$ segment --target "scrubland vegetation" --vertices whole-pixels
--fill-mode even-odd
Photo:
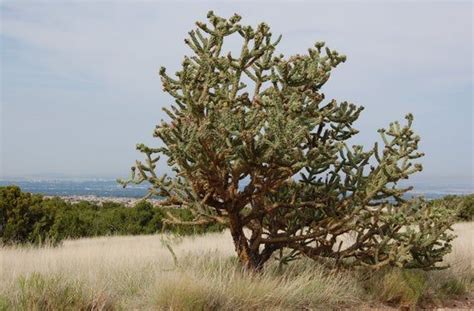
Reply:
[[[195,227],[172,225],[164,226],[163,219],[166,212],[170,212],[181,217],[191,219],[192,215],[188,210],[164,209],[157,207],[146,201],[139,202],[133,209],[120,204],[109,202],[99,205],[85,201],[77,204],[68,203],[59,198],[45,199],[42,195],[23,192],[16,185],[8,187],[0,187],[0,242],[4,244],[22,243],[27,244],[56,244],[66,238],[76,238],[111,235],[126,235],[149,234],[163,231],[184,234],[193,234],[221,230],[221,226],[216,225]]]
[[[68,203],[60,198],[45,199],[42,195],[23,192],[16,185],[8,187],[0,187],[0,241],[4,244],[57,244],[66,238],[73,239],[98,236],[151,234],[165,231],[182,235],[220,231],[224,226],[217,225],[183,226],[169,224],[163,227],[166,211],[182,217],[189,220],[194,216],[186,209],[166,209],[154,206],[150,202],[140,201],[133,209],[117,203],[105,202],[102,206],[85,201],[75,204]],[[444,198],[431,201],[430,204],[443,206],[452,210],[456,210],[458,221],[472,221],[474,213],[474,194],[465,196],[448,196]]]
[[[142,309],[200,310],[353,309],[388,307],[416,308],[448,304],[453,298],[461,308],[470,308],[473,285],[472,222],[454,223],[472,219],[474,197],[453,197],[432,201],[409,197],[411,187],[403,188],[400,182],[423,169],[418,161],[424,154],[418,150],[420,138],[413,130],[413,114],[407,114],[403,124],[396,121],[379,130],[381,140],[368,148],[348,143],[358,132],[354,125],[364,108],[348,102],[326,101],[321,89],[335,70],[347,57],[317,41],[306,53],[286,57],[275,52],[281,37],[274,37],[267,24],[243,25],[238,14],[226,19],[209,11],[207,22],[198,22],[185,41],[193,54],[184,58],[181,69],[172,77],[162,67],[160,71],[164,91],[172,97],[174,104],[164,110],[170,119],[155,126],[154,136],[160,140],[159,148],[137,144],[145,159],[134,163],[130,177],[119,181],[123,186],[148,182],[150,195],[163,197],[159,208],[142,201],[134,209],[107,202],[101,206],[85,202],[76,205],[23,193],[16,187],[0,189],[0,220],[2,265],[0,304],[4,309],[47,310],[80,309],[87,310]],[[241,52],[225,51],[230,36],[242,42]],[[163,154],[174,175],[162,174],[158,163]],[[208,233],[201,236],[176,237],[170,233]],[[148,236],[129,236],[156,233]]]
[[[140,235],[161,232],[163,228],[163,210],[143,201],[133,208],[110,203],[99,206],[86,202],[70,205],[59,198],[45,199],[41,196],[22,192],[16,187],[5,187],[0,189],[1,238],[4,245],[0,250],[0,310],[40,310],[77,309],[91,310],[140,309],[225,309],[229,310],[250,309],[311,309],[393,307],[442,306],[453,300],[459,307],[468,308],[474,282],[472,237],[474,233],[474,222],[461,222],[453,226],[458,237],[453,242],[453,250],[444,260],[452,267],[438,271],[409,270],[389,267],[373,272],[366,270],[333,270],[306,258],[285,266],[277,261],[269,262],[265,270],[257,273],[244,271],[235,254],[230,232],[217,233],[222,227],[183,226],[168,227],[168,234]],[[472,219],[474,195],[461,197],[451,196],[430,202],[458,211],[458,221]],[[204,235],[181,236],[193,233],[208,233]]]
[[[37,310],[62,310],[66,309],[101,310],[134,309],[213,310],[325,309],[356,308],[438,306],[453,307],[453,298],[459,308],[469,309],[468,301],[463,300],[472,292],[474,279],[472,238],[474,231],[474,223],[460,223],[454,226],[458,237],[453,243],[453,252],[445,258],[453,266],[449,269],[437,271],[407,270],[387,268],[377,272],[330,270],[310,260],[301,260],[289,265],[279,267],[277,262],[270,262],[268,267],[260,273],[244,272],[235,256],[230,234],[226,232],[181,238],[165,235],[99,237],[64,241],[59,247],[5,246],[1,249],[0,309]]]
[[[449,195],[442,198],[431,201],[432,204],[444,204],[447,208],[451,209],[456,210],[457,216],[458,221],[474,221],[474,193],[469,195],[462,196],[456,195]]]
[[[474,270],[473,235],[474,195],[428,201],[410,196],[411,187],[404,187],[402,182],[423,169],[419,159],[425,155],[419,148],[421,137],[414,132],[414,115],[407,113],[403,122],[395,121],[378,130],[381,139],[368,146],[351,145],[359,131],[355,125],[365,107],[345,100],[339,102],[321,91],[347,57],[318,40],[303,53],[285,56],[277,50],[283,36],[275,36],[268,24],[246,25],[237,13],[226,19],[209,10],[206,22],[198,21],[184,41],[190,50],[174,74],[162,67],[159,72],[163,91],[169,95],[172,103],[163,108],[167,116],[154,126],[153,135],[157,140],[153,145],[136,144],[144,158],[133,163],[129,177],[117,181],[123,185],[148,183],[149,197],[160,197],[159,207],[142,200],[134,207],[108,202],[99,205],[89,202],[71,204],[59,198],[48,198],[23,192],[17,187],[0,187],[0,310],[253,310],[410,309],[439,307],[473,309]],[[169,167],[163,170],[163,158]]]

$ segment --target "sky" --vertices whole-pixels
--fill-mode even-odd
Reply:
[[[223,1],[215,2],[193,1],[154,2],[146,1],[53,1],[40,2],[3,1],[1,5],[1,109],[0,179],[35,177],[96,177],[111,178],[127,176],[130,166],[142,156],[135,150],[135,143],[142,142],[155,146],[158,142],[152,137],[154,126],[165,116],[161,109],[172,103],[172,99],[162,92],[158,72],[159,66],[166,66],[171,73],[179,68],[183,56],[192,53],[182,41],[197,20],[204,21],[208,10],[213,9],[218,15],[229,17],[236,12],[243,16],[242,23],[253,25],[266,21],[274,33],[284,35],[277,51],[287,55],[303,53],[317,41],[325,41],[329,47],[347,55],[347,61],[336,69],[323,89],[327,99],[346,100],[366,108],[355,126],[360,132],[353,142],[370,146],[379,138],[377,129],[387,126],[391,121],[400,120],[410,111],[415,117],[414,127],[421,137],[420,149],[427,154],[422,161],[425,169],[417,178],[424,179],[436,178],[473,181],[473,27],[473,2],[392,1],[388,2],[248,1]],[[159,170],[168,172],[164,164]]]

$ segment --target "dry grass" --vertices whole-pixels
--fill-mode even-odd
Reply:
[[[447,270],[430,272],[389,269],[373,275],[369,281],[362,280],[359,274],[329,272],[309,261],[303,260],[281,270],[273,263],[262,274],[252,275],[239,270],[229,233],[211,234],[178,240],[168,235],[107,237],[66,241],[59,248],[7,247],[0,249],[0,309],[40,310],[77,309],[91,310],[124,309],[171,309],[176,310],[207,309],[231,310],[300,309],[305,308],[326,309],[384,303],[413,306],[422,302],[438,303],[444,299],[471,292],[474,276],[472,267],[474,258],[473,249],[474,223],[456,224],[456,231],[459,236],[454,243],[454,251],[445,260],[453,265]],[[172,253],[165,245],[172,245]]]

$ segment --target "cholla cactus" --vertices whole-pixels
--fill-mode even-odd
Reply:
[[[163,141],[163,147],[151,148],[141,144],[136,147],[147,156],[145,162],[137,161],[130,178],[122,184],[150,182],[150,195],[164,196],[163,205],[190,209],[195,216],[194,221],[185,222],[170,214],[168,222],[195,225],[217,222],[227,225],[230,230],[238,257],[247,268],[259,270],[270,257],[275,256],[284,263],[302,256],[335,265],[364,266],[379,268],[385,265],[430,269],[450,250],[449,242],[454,237],[447,232],[452,222],[449,212],[440,207],[428,206],[421,201],[407,201],[403,195],[411,188],[398,188],[397,182],[422,169],[421,165],[412,162],[423,155],[417,151],[419,138],[412,130],[412,114],[406,116],[406,124],[392,123],[387,130],[380,130],[384,145],[380,153],[376,143],[369,151],[360,146],[348,147],[345,142],[358,132],[353,126],[363,108],[347,102],[326,101],[319,89],[328,81],[332,69],[345,61],[346,57],[318,42],[304,54],[287,58],[274,53],[281,36],[274,40],[269,26],[263,23],[254,28],[240,24],[241,16],[235,15],[228,19],[218,17],[211,11],[208,15],[208,23],[196,22],[197,29],[191,31],[185,42],[194,54],[184,58],[181,69],[171,78],[163,67],[160,71],[164,91],[174,98],[176,104],[164,109],[171,119],[157,126],[153,135]],[[170,177],[156,173],[159,154],[165,155],[176,176]],[[237,54],[225,51],[224,44],[229,35],[242,39],[242,48]]]

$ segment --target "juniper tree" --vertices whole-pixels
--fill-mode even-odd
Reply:
[[[210,11],[207,23],[198,22],[185,41],[193,55],[184,57],[181,69],[172,77],[161,67],[160,74],[164,91],[174,98],[174,104],[164,110],[171,120],[157,125],[153,135],[162,141],[162,146],[153,148],[140,144],[136,148],[145,154],[145,160],[136,162],[130,179],[122,184],[147,182],[151,184],[149,195],[165,197],[164,206],[190,209],[194,216],[194,221],[183,221],[169,213],[167,223],[201,225],[217,222],[229,227],[239,260],[247,268],[259,270],[272,255],[284,263],[302,256],[336,265],[365,266],[379,268],[385,265],[430,269],[450,250],[450,240],[454,237],[448,233],[452,222],[449,212],[441,207],[429,206],[420,201],[406,200],[404,194],[411,189],[398,186],[398,182],[421,170],[422,166],[413,162],[424,155],[417,151],[420,138],[412,130],[413,115],[407,114],[405,124],[393,122],[387,130],[379,130],[384,144],[380,149],[377,144],[367,150],[358,145],[349,147],[347,141],[359,132],[352,126],[364,108],[347,102],[327,101],[320,89],[328,80],[333,69],[345,61],[346,57],[318,42],[304,54],[287,58],[274,52],[281,37],[274,39],[268,25],[261,23],[255,28],[242,25],[237,14],[226,20]],[[175,173],[171,177],[156,171],[160,155],[166,156],[168,164]],[[242,40],[240,52],[225,51],[225,42],[232,35]]]

